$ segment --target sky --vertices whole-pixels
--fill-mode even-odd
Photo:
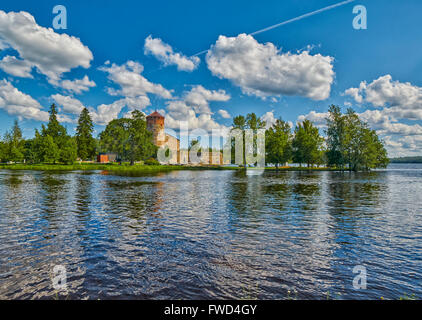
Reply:
[[[420,40],[422,4],[420,0],[357,0],[258,34],[254,32],[343,1],[340,0],[228,1],[130,1],[126,0],[54,1],[4,0],[0,5],[0,136],[10,128],[14,120],[18,119],[26,137],[32,137],[35,129],[48,120],[48,107],[54,102],[59,108],[59,118],[70,134],[74,134],[78,116],[83,107],[89,108],[95,124],[95,134],[100,133],[108,122],[115,118],[128,116],[132,110],[140,110],[147,114],[157,110],[166,117],[166,128],[177,130],[181,121],[188,121],[189,128],[208,130],[229,128],[235,116],[254,112],[270,125],[279,117],[294,125],[299,121],[310,119],[323,130],[328,106],[338,104],[344,111],[351,106],[384,140],[390,156],[421,156],[422,138],[422,44]],[[365,6],[367,22],[366,29],[354,29],[353,20],[363,12],[354,13],[354,6]],[[66,29],[56,29],[64,24],[52,10],[57,4],[66,7]]]

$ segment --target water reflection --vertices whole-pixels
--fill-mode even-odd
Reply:
[[[422,187],[422,170],[413,169],[358,173],[314,172],[266,172],[261,175],[248,175],[240,171],[178,171],[167,173],[140,175],[74,172],[70,173],[14,172],[0,171],[0,298],[52,298],[57,296],[51,285],[51,269],[59,263],[67,268],[69,288],[64,298],[211,299],[215,298],[280,299],[291,297],[310,299],[325,299],[328,291],[333,298],[397,298],[406,293],[422,294],[420,283],[422,247],[422,205],[418,198]],[[356,264],[366,266],[370,275],[367,291],[357,291],[352,288],[353,268]]]

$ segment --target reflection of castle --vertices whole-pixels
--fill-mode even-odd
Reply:
[[[180,140],[170,135],[165,133],[165,118],[156,111],[146,117],[147,123],[147,129],[152,132],[153,138],[153,143],[158,147],[167,146],[171,152],[171,156],[169,162],[171,164],[187,164],[189,161],[189,155],[187,150],[180,149]],[[200,162],[202,164],[223,164],[223,159],[222,155],[219,151],[215,152],[201,151]]]

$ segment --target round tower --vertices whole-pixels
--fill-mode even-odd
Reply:
[[[147,124],[147,128],[151,133],[152,131],[153,139],[153,143],[157,146],[161,146],[165,143],[164,122],[165,118],[160,114],[156,111],[146,117]]]

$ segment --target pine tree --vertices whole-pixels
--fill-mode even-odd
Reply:
[[[57,118],[57,108],[54,103],[53,105],[52,103],[49,113],[50,113],[49,120],[47,127],[43,126],[42,127],[42,134],[44,137],[48,135],[52,138],[54,142],[60,150],[62,148],[68,138],[67,132],[66,128],[62,126],[59,122]]]
[[[88,160],[92,159],[95,155],[96,149],[96,141],[92,135],[94,128],[93,124],[92,119],[87,108],[84,108],[81,113],[78,122],[76,133],[77,155],[81,160]]]
[[[5,161],[20,162],[24,160],[25,148],[25,141],[23,138],[22,132],[18,124],[17,120],[15,120],[14,125],[10,133],[6,131],[4,144],[3,149],[3,156]]]

